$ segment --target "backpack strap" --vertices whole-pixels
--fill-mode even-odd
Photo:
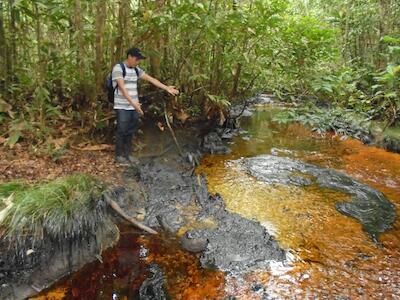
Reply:
[[[139,69],[136,67],[134,68],[137,76],[137,87],[138,97],[139,99],[140,89],[140,85],[139,78],[140,80],[139,75]]]
[[[120,66],[122,70],[122,74],[124,79],[126,75],[126,69],[125,65],[122,61],[118,63]],[[118,89],[118,84],[117,83],[114,89],[114,92],[116,89],[118,94],[118,90],[117,87]]]
[[[125,78],[126,74],[126,68],[124,63],[123,62],[119,62],[119,64],[121,67],[123,74],[123,78]]]

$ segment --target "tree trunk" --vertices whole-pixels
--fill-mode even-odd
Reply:
[[[5,35],[4,22],[3,9],[4,9],[2,0],[1,2],[0,0],[0,57],[1,61],[0,70],[0,80],[6,80],[7,62],[7,50],[6,39]],[[0,86],[0,90],[3,90],[3,86],[1,84]]]
[[[41,50],[42,40],[42,35],[40,19],[40,14],[38,6],[36,2],[34,2],[33,5],[35,16],[35,27],[37,46],[37,58],[38,76],[38,80],[40,84],[43,83],[44,77],[44,68]]]
[[[237,63],[235,70],[235,72],[233,76],[233,85],[231,93],[231,97],[233,100],[237,94],[240,78],[241,73],[242,65],[241,63]]]
[[[14,7],[15,3],[15,0],[9,0],[9,9],[10,13],[9,24],[9,29],[10,33],[8,36],[8,41],[9,41],[7,49],[7,57],[6,61],[7,77],[7,83],[12,84],[15,80],[15,67],[17,64],[16,59],[17,55],[17,51],[16,42],[17,38],[16,17],[16,11]],[[13,93],[11,93],[11,98],[13,98]]]
[[[375,55],[375,64],[378,68],[383,69],[386,64],[386,62],[382,55],[379,55],[385,52],[384,51],[385,45],[381,41],[381,40],[387,33],[387,19],[390,23],[391,15],[391,11],[389,11],[390,1],[391,0],[380,0],[379,3],[379,15],[380,13],[379,22],[379,28],[378,47],[376,48],[378,51],[377,55]]]
[[[130,1],[128,0],[121,0],[120,2],[118,16],[118,33],[115,44],[116,48],[115,54],[114,57],[114,62],[115,62],[123,58],[124,48],[124,43],[126,39],[126,33],[128,29],[128,28],[127,27],[130,8]],[[129,28],[130,31],[132,29],[130,28]]]
[[[79,82],[84,82],[85,66],[84,53],[84,37],[82,15],[82,8],[81,1],[79,0],[75,0],[75,14],[74,23],[76,39],[75,42],[76,42],[77,64],[78,71],[79,77]]]
[[[106,21],[107,11],[106,0],[98,0],[96,6],[96,21],[95,19],[96,27],[96,39],[95,50],[96,54],[95,71],[96,93],[96,99],[102,93],[102,89],[104,78],[103,74],[104,60],[104,46],[103,48],[104,34]]]
[[[159,79],[161,71],[161,58],[160,60],[161,55],[162,47],[164,43],[164,40],[160,32],[155,32],[155,33],[153,37],[152,47],[152,51],[150,55],[150,70],[153,76],[154,76]],[[165,4],[165,0],[156,0],[157,10],[161,10]]]
[[[350,30],[349,26],[349,22],[351,6],[351,2],[349,1],[346,6],[345,26],[345,30],[343,40],[343,44],[344,48],[343,51],[343,55],[345,59],[346,63],[348,61],[350,61],[351,53],[350,55],[351,52],[349,48],[349,30]]]
[[[233,0],[232,3],[232,9],[235,11],[237,11],[238,6],[239,2],[238,4],[239,1],[237,0]]]

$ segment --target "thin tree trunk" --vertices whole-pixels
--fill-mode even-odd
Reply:
[[[118,33],[115,44],[116,48],[114,59],[115,62],[123,58],[124,48],[124,43],[126,39],[126,33],[128,29],[127,26],[130,7],[130,1],[128,0],[121,0],[120,3],[119,7],[118,20]]]
[[[34,2],[33,5],[35,16],[35,26],[37,45],[37,58],[38,76],[39,82],[42,83],[44,79],[44,69],[42,55],[41,51],[42,39],[41,23],[40,18],[40,14],[38,6],[36,2]]]
[[[235,70],[235,73],[233,77],[233,85],[231,93],[231,98],[234,98],[236,96],[238,89],[240,77],[241,73],[242,65],[241,63],[237,63]]]
[[[96,54],[95,71],[96,93],[96,97],[102,93],[102,87],[104,79],[103,78],[104,54],[104,35],[106,20],[107,13],[107,9],[106,0],[98,0],[96,6],[96,39],[95,50]]]
[[[7,62],[7,49],[5,33],[4,24],[4,18],[3,11],[4,7],[2,1],[0,1],[0,57],[1,61],[0,72],[0,79],[2,79],[6,80]],[[1,91],[3,89],[1,88],[0,88]],[[6,84],[6,83],[7,82],[3,83]]]
[[[153,50],[150,56],[150,68],[152,75],[158,78],[160,77],[161,69],[161,48],[164,43],[163,37],[161,36],[160,32],[155,32],[155,34],[153,38],[152,49]],[[165,4],[165,0],[157,0],[156,2],[158,11],[159,10],[161,10]]]
[[[386,35],[387,31],[386,21],[388,18],[390,22],[391,12],[387,10],[390,8],[387,6],[391,5],[386,1],[388,0],[380,0],[379,3],[379,15],[380,13],[379,22],[379,32],[377,52],[376,59],[375,58],[376,63],[375,63],[378,68],[383,68],[386,63],[382,55],[378,55],[384,52],[384,45],[381,41],[382,38]]]
[[[238,6],[239,2],[238,4],[239,1],[237,0],[233,0],[232,3],[232,9],[235,11],[237,11]]]
[[[81,1],[79,0],[75,0],[75,16],[74,23],[76,38],[76,43],[77,63],[78,71],[80,82],[83,82],[84,78],[85,70],[84,49],[84,36],[83,27],[82,8]]]
[[[6,62],[7,70],[7,78],[8,76],[7,82],[10,84],[14,82],[15,78],[15,67],[17,64],[16,59],[17,55],[17,51],[16,42],[17,38],[16,17],[16,11],[14,7],[15,1],[16,0],[9,0],[9,8],[10,12],[9,25],[10,33],[8,37],[9,42],[8,45],[9,45],[7,53],[7,64]],[[13,93],[11,93],[11,97],[13,98]]]
[[[343,40],[344,48],[343,54],[345,58],[346,63],[348,61],[349,61],[351,54],[350,56],[349,41],[349,21],[350,15],[351,3],[350,0],[346,6],[345,29],[345,31]]]

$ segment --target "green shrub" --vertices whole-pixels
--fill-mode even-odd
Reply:
[[[370,121],[367,115],[357,115],[351,110],[338,107],[330,109],[322,109],[310,104],[309,106],[284,110],[274,116],[273,121],[283,124],[291,122],[299,122],[307,126],[310,126],[312,130],[320,134],[331,131],[335,132],[337,134],[359,138],[370,133]]]
[[[105,188],[105,185],[93,177],[83,174],[75,174],[67,177],[58,179],[50,182],[33,185],[28,185],[21,183],[7,183],[0,186],[0,196],[4,198],[12,194],[12,205],[1,225],[3,231],[3,235],[10,240],[22,243],[28,238],[32,238],[35,240],[40,240],[47,237],[60,241],[64,239],[78,237],[90,233],[94,233],[105,225],[104,204],[100,199],[101,195]]]

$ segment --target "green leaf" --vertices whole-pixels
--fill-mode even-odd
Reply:
[[[13,132],[7,139],[5,143],[7,145],[11,148],[13,148],[16,143],[18,142],[21,137],[21,132]]]

